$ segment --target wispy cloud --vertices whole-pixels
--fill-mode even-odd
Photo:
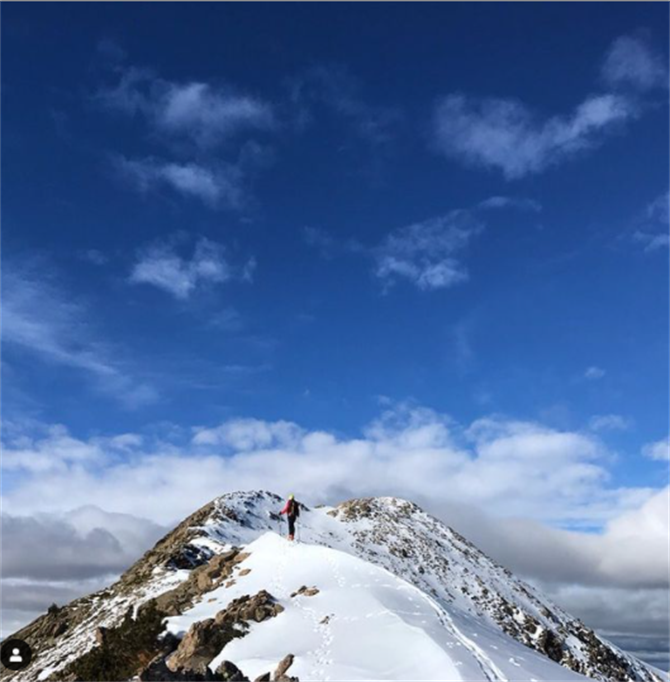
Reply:
[[[639,226],[632,235],[634,241],[644,246],[644,251],[651,252],[670,247],[669,219],[670,209],[670,193],[664,192],[651,202],[646,208],[642,217],[639,222]]]
[[[154,402],[158,397],[153,387],[130,376],[109,344],[102,343],[89,323],[90,313],[84,305],[73,300],[58,284],[55,279],[45,276],[44,264],[25,265],[19,268],[5,262],[3,270],[3,303],[2,308],[3,342],[7,347],[30,353],[45,361],[81,370],[92,379],[99,389],[112,395],[128,407],[135,407]]]
[[[105,108],[130,116],[139,116],[144,120],[151,132],[189,140],[202,149],[210,149],[227,142],[244,132],[272,129],[276,124],[273,108],[270,103],[260,98],[239,92],[229,86],[215,86],[207,83],[195,81],[180,83],[162,79],[148,69],[129,68],[118,71],[120,78],[114,86],[103,88],[95,95],[95,101]]]
[[[108,72],[113,74],[115,81],[102,87],[91,97],[99,110],[115,114],[139,123],[147,138],[165,148],[163,156],[128,156],[124,154],[111,154],[111,161],[117,175],[138,191],[145,193],[166,189],[184,197],[199,200],[211,209],[243,210],[249,206],[249,182],[255,171],[269,163],[270,155],[265,140],[261,144],[260,136],[275,130],[278,126],[273,104],[259,97],[241,92],[231,86],[197,81],[176,82],[162,78],[150,69],[116,65]]]
[[[517,100],[479,98],[456,94],[440,99],[434,114],[433,139],[435,149],[446,156],[462,161],[470,166],[500,170],[507,179],[516,179],[542,171],[599,144],[605,134],[636,115],[636,109],[630,101],[621,96],[610,94],[589,97],[567,116],[552,116],[542,120],[525,105]]]
[[[375,145],[381,145],[390,142],[402,117],[399,108],[372,105],[363,96],[361,83],[342,66],[330,65],[315,67],[291,81],[291,97],[293,105],[298,107],[300,120],[303,125],[312,119],[312,109],[316,106],[321,106],[348,122],[351,128],[360,139]]]
[[[655,53],[648,41],[640,36],[620,36],[610,47],[601,66],[601,79],[606,91],[589,95],[569,113],[546,115],[534,111],[532,107],[514,98],[491,98],[453,93],[438,100],[433,114],[432,147],[439,153],[470,166],[499,171],[510,181],[541,172],[578,156],[600,145],[608,135],[643,113],[645,106],[641,94],[654,88],[668,86],[668,73],[664,57]]]
[[[521,197],[497,196],[492,196],[478,204],[479,209],[496,209],[513,208],[538,213],[542,211],[542,205],[537,201],[532,199]]]
[[[598,366],[590,366],[584,371],[584,376],[587,380],[594,381],[602,379],[606,375],[606,371]]]
[[[484,231],[486,225],[484,218],[487,212],[513,209],[535,213],[542,210],[540,203],[528,198],[501,196],[494,196],[480,202],[471,208],[455,209],[445,214],[393,229],[375,245],[366,245],[354,239],[339,241],[323,229],[311,227],[303,228],[304,241],[319,252],[322,257],[329,258],[342,254],[365,256],[373,261],[373,275],[381,284],[386,293],[399,281],[409,282],[421,291],[429,291],[449,288],[465,282],[469,279],[469,272],[464,260],[464,253],[471,242]]]
[[[663,461],[670,460],[670,438],[665,439],[650,443],[644,446],[642,450],[644,456],[654,460]]]
[[[451,287],[468,279],[468,271],[464,264],[458,259],[457,254],[465,249],[474,236],[483,231],[483,224],[474,218],[470,212],[457,210],[443,216],[399,228],[390,233],[374,251],[375,263],[374,275],[388,288],[400,279],[406,279],[422,290],[431,290]]]
[[[138,191],[144,193],[166,187],[184,196],[197,199],[213,208],[240,209],[244,203],[244,174],[239,166],[220,163],[213,165],[202,165],[198,163],[183,163],[160,160],[154,158],[138,159],[129,159],[122,156],[118,156],[113,159],[115,170]]]
[[[137,284],[150,284],[171,294],[179,300],[187,300],[197,289],[235,279],[248,282],[252,280],[255,262],[253,258],[240,266],[232,263],[224,246],[205,238],[199,238],[195,244],[191,258],[178,254],[176,241],[156,243],[140,251],[129,278],[130,282]]]
[[[626,35],[616,39],[606,55],[602,68],[602,77],[605,83],[613,87],[622,86],[628,86],[641,91],[656,88],[668,88],[667,58],[656,52],[648,40],[643,35]]]
[[[620,415],[614,414],[608,414],[606,415],[594,415],[589,421],[589,428],[593,431],[624,431],[630,429],[632,425],[631,420]]]

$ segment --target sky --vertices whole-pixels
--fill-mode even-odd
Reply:
[[[81,4],[5,4],[2,8],[2,435],[3,611],[6,634],[47,607],[107,583],[173,524],[219,493],[250,487],[290,492],[312,504],[374,494],[409,497],[468,536],[486,552],[543,589],[587,623],[660,666],[668,668],[668,5],[663,3],[429,4]]]

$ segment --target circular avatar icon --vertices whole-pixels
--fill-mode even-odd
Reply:
[[[3,642],[0,651],[0,659],[3,666],[10,670],[17,671],[26,668],[30,663],[32,659],[32,650],[30,646],[22,640],[16,639],[10,639]]]

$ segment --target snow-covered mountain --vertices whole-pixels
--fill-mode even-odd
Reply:
[[[358,499],[333,507],[301,508],[299,543],[290,543],[281,536],[280,497],[264,491],[223,495],[190,516],[108,588],[63,607],[56,607],[14,635],[29,642],[37,654],[28,669],[19,673],[3,670],[1,679],[39,680],[138,679],[149,680],[398,680],[545,680],[554,682],[585,679],[660,682],[668,678],[603,639],[480,552],[464,538],[411,503],[394,498]]]

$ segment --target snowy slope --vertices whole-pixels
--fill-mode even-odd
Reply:
[[[108,588],[41,617],[15,635],[31,643],[37,655],[31,667],[16,677],[2,670],[0,679],[41,680],[74,680],[68,666],[99,645],[100,627],[117,627],[130,607],[133,613],[152,600],[169,614],[168,630],[182,638],[192,625],[214,617],[235,599],[267,590],[284,609],[276,617],[252,624],[246,636],[228,642],[219,654],[208,659],[211,671],[224,659],[236,663],[249,678],[272,669],[289,652],[297,656],[289,672],[303,681],[329,679],[556,680],[598,679],[638,682],[664,682],[668,678],[605,641],[485,555],[452,530],[408,502],[392,498],[353,500],[334,507],[302,508],[299,529],[300,543],[292,545],[279,536],[285,529],[276,513],[284,502],[273,493],[249,492],[224,495],[191,515]],[[243,549],[223,581],[208,577],[234,546]],[[318,587],[315,596],[292,595],[302,585]]]
[[[250,679],[272,668],[290,650],[296,657],[290,672],[303,680],[541,680],[563,681],[585,679],[521,645],[499,632],[458,611],[449,612],[420,590],[383,569],[343,552],[315,545],[293,544],[269,531],[246,547],[251,556],[239,565],[251,570],[229,587],[222,586],[208,593],[206,600],[168,621],[170,631],[182,636],[193,623],[213,616],[237,597],[268,588],[286,610],[272,621],[254,625],[247,636],[230,643],[210,665],[212,671],[224,659],[233,660]],[[313,596],[292,596],[303,585],[315,586],[320,592]]]

